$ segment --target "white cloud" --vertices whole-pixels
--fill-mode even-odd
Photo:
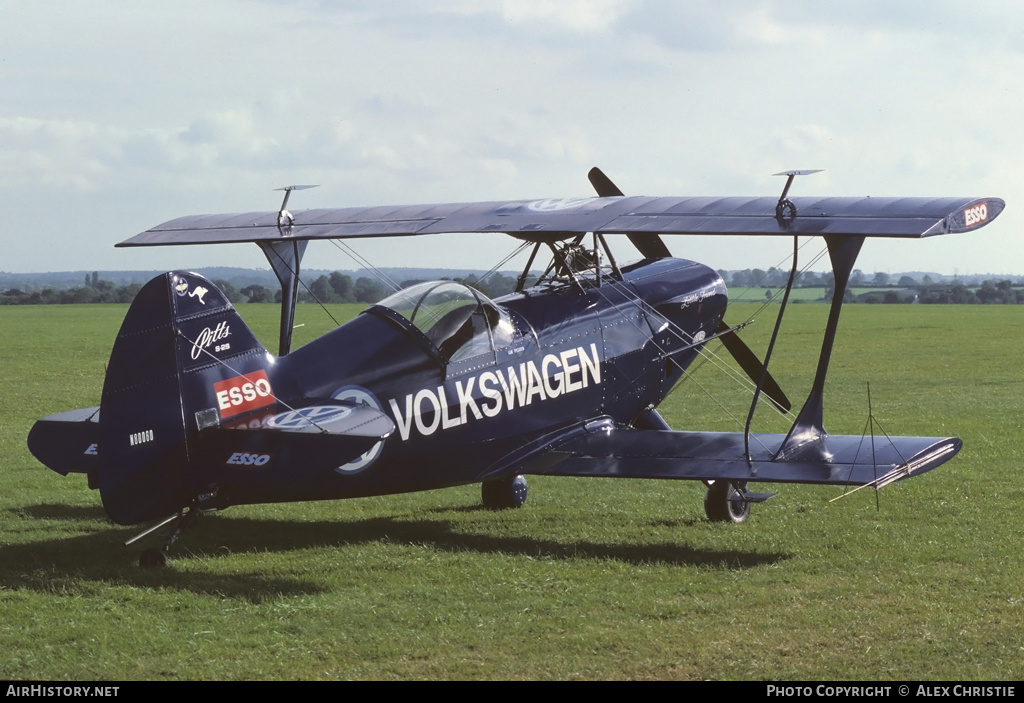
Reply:
[[[50,187],[69,187],[79,190],[95,190],[102,187],[118,157],[119,145],[123,135],[116,130],[90,123],[61,120],[43,120],[21,117],[10,119],[0,119],[0,141],[8,146],[0,151],[0,185],[7,187],[27,186]]]
[[[304,193],[296,207],[587,195],[586,169],[599,164],[631,194],[772,194],[782,185],[768,175],[785,168],[826,168],[826,172],[799,185],[802,193],[944,195],[984,191],[1011,201],[1004,217],[979,237],[969,256],[1024,270],[1024,251],[1011,242],[988,248],[988,231],[1017,229],[1014,202],[1024,201],[1018,119],[1024,108],[1018,77],[1024,69],[1024,8],[996,1],[964,11],[962,4],[740,0],[729,2],[490,0],[331,3],[218,0],[171,9],[124,1],[96,9],[69,2],[56,14],[29,4],[0,7],[0,115],[0,187],[35,188],[33,216],[16,212],[12,224],[58,242],[73,229],[82,237],[125,237],[165,219],[190,212],[275,207],[270,189],[291,183],[318,182],[325,187]],[[52,264],[36,247],[4,264],[26,270]],[[756,247],[730,248],[724,265],[756,267]],[[47,202],[122,213],[116,225]],[[102,249],[92,268],[117,268],[126,254]],[[222,251],[208,248],[202,254],[214,262]],[[420,257],[440,254],[429,244]]]
[[[580,34],[607,34],[615,22],[628,11],[630,2],[622,0],[503,0],[502,5],[502,16],[504,20],[515,25],[555,25]]]

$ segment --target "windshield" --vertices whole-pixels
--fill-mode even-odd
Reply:
[[[463,284],[450,281],[438,281],[419,284],[404,289],[381,301],[378,305],[388,308],[399,315],[420,331],[439,351],[442,357],[449,362],[467,359],[483,354],[493,354],[494,349],[504,348],[512,342],[514,327],[507,314],[482,293]]]

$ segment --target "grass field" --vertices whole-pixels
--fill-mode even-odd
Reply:
[[[838,489],[786,486],[740,526],[708,523],[703,515],[703,486],[687,482],[530,478],[530,502],[520,511],[481,510],[477,486],[396,497],[238,508],[198,521],[183,537],[166,569],[142,570],[135,564],[139,550],[121,544],[136,531],[111,524],[82,477],[62,478],[39,465],[26,450],[25,437],[34,419],[54,412],[98,403],[106,358],[125,308],[120,306],[0,307],[0,380],[6,405],[0,420],[0,679],[389,679],[394,678],[1015,680],[1024,676],[1024,564],[1020,558],[1022,431],[1024,312],[1017,306],[847,306],[826,396],[826,427],[833,433],[861,434],[867,417],[867,382],[871,385],[874,414],[889,434],[961,436],[966,446],[956,460],[920,478],[890,486],[877,496],[866,489],[830,504]],[[709,363],[661,406],[670,424],[677,428],[734,430],[750,401]],[[827,306],[795,305],[790,311],[771,367],[798,407],[809,388]],[[259,336],[276,348],[276,306],[238,306]],[[296,343],[308,341],[331,326],[320,310],[300,305]],[[743,335],[761,347],[772,329],[774,305]],[[787,423],[762,411],[754,429],[784,432]],[[727,316],[734,324],[757,307],[737,304]],[[336,316],[355,311],[338,305]]]

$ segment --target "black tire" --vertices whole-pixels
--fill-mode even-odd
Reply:
[[[139,566],[143,568],[163,567],[166,566],[167,560],[166,552],[162,549],[156,548],[149,548],[142,552],[139,559]]]
[[[528,487],[524,476],[519,475],[482,482],[481,487],[481,498],[484,506],[491,509],[511,509],[523,507],[527,499]]]
[[[744,522],[750,515],[750,501],[743,500],[741,492],[731,482],[719,480],[712,483],[707,490],[704,503],[706,515],[710,522],[727,522],[736,524]],[[741,485],[741,489],[746,487]]]

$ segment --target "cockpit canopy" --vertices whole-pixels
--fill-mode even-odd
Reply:
[[[463,284],[452,281],[435,281],[415,285],[399,291],[379,302],[377,306],[387,309],[398,316],[389,315],[393,320],[407,322],[409,327],[418,331],[432,344],[445,362],[458,362],[486,354],[493,358],[494,352],[511,344],[515,334],[515,327],[507,313],[482,293]]]

